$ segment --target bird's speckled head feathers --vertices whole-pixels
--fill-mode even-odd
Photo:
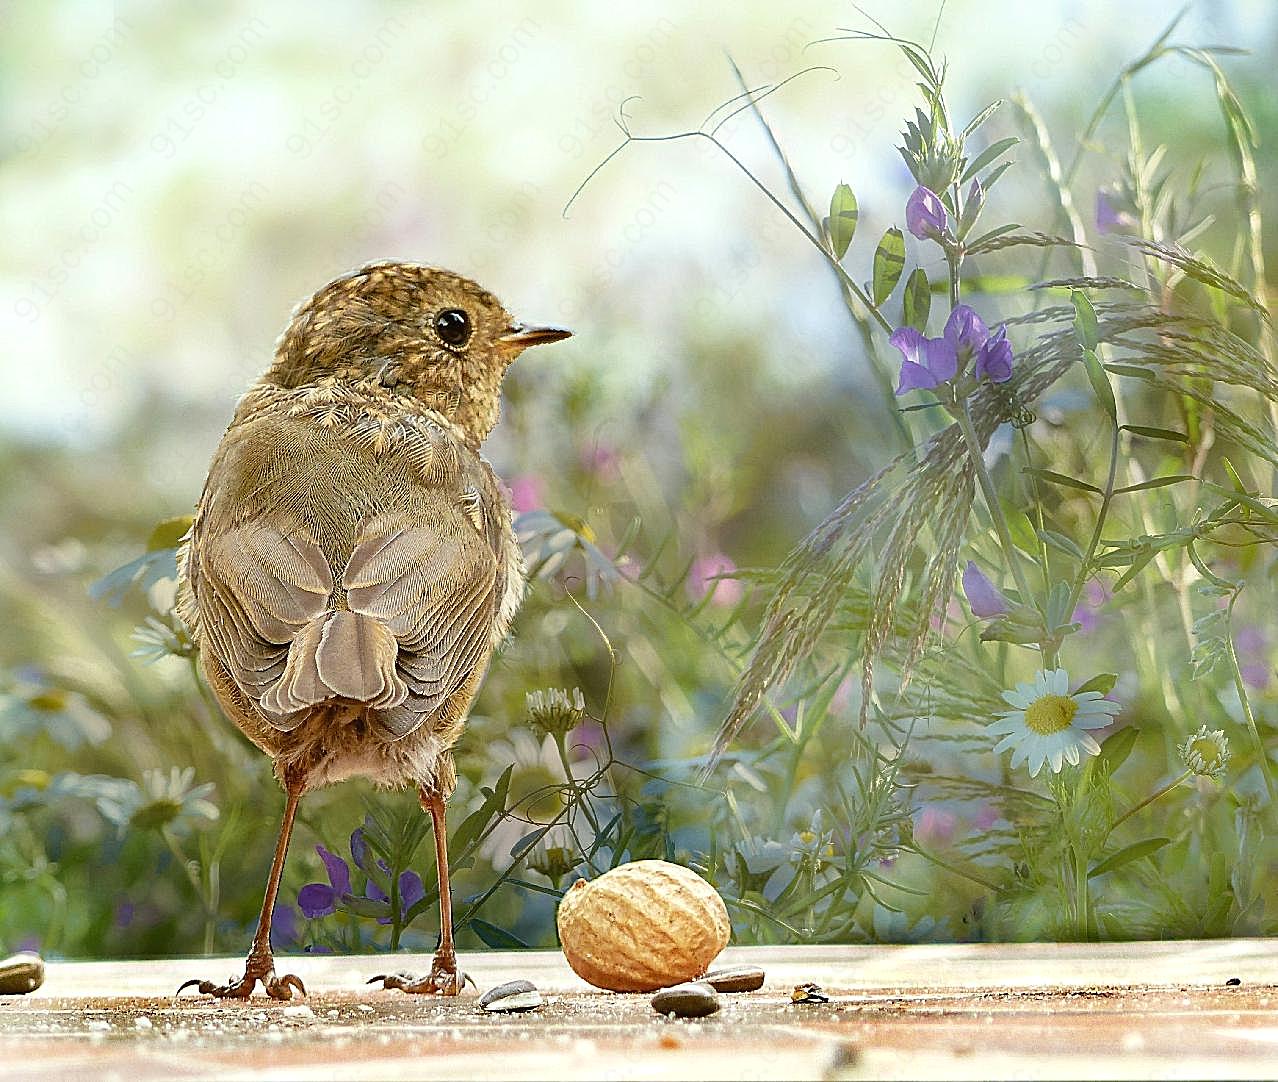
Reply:
[[[275,360],[264,381],[286,388],[303,387],[325,378],[377,383],[400,394],[412,396],[452,420],[477,447],[499,419],[501,379],[512,360],[526,347],[567,337],[569,332],[558,328],[526,326],[513,318],[493,295],[465,277],[443,269],[413,263],[385,262],[370,264],[328,283],[298,308],[277,346]]]

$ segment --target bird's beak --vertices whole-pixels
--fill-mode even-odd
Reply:
[[[571,336],[572,332],[565,328],[548,325],[535,325],[516,323],[507,332],[498,338],[498,343],[505,349],[516,354],[531,346],[559,341]]]

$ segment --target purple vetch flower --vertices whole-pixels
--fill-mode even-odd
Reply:
[[[1110,193],[1103,189],[1098,189],[1096,196],[1096,204],[1095,213],[1097,229],[1102,233],[1117,233],[1129,230],[1136,224],[1134,217],[1127,211],[1118,209],[1112,200]]]
[[[889,343],[900,351],[903,358],[896,395],[900,396],[913,390],[932,389],[953,378],[956,373],[956,357],[943,338],[932,339],[926,337],[913,327],[898,328],[889,338]]]
[[[1013,358],[1012,348],[1006,337],[1006,325],[1001,326],[988,338],[978,351],[975,372],[978,379],[985,378],[994,383],[1003,383],[1010,379],[1012,374]]]
[[[1104,585],[1097,579],[1090,579],[1085,584],[1078,604],[1072,616],[1072,621],[1081,625],[1081,630],[1085,633],[1092,632],[1100,623],[1100,612],[1111,596]]]
[[[943,339],[954,356],[958,370],[965,370],[968,363],[985,344],[989,336],[989,331],[977,312],[968,305],[960,304],[954,307],[947,320],[943,333]]]
[[[1268,665],[1260,663],[1245,663],[1239,665],[1239,671],[1244,682],[1254,690],[1262,691],[1269,687],[1271,680],[1271,672]]]
[[[974,561],[968,561],[962,576],[962,586],[973,615],[984,620],[1005,613],[1010,609],[1007,600],[980,569]]]
[[[710,604],[721,607],[732,607],[740,603],[745,595],[745,585],[737,579],[716,577],[731,575],[737,568],[733,560],[721,551],[695,559],[689,570],[686,583],[687,592],[693,601],[699,601],[711,593]]]
[[[1263,691],[1270,686],[1273,674],[1270,660],[1269,641],[1264,629],[1255,625],[1243,625],[1234,633],[1234,646],[1240,661],[1239,671],[1245,683],[1254,690]]]
[[[1239,627],[1234,636],[1234,645],[1239,656],[1249,659],[1264,655],[1267,651],[1268,644],[1266,635],[1260,627],[1253,625],[1244,625]]]
[[[399,896],[401,920],[405,917],[409,909],[425,896],[425,888],[420,876],[412,870],[401,873],[399,880]],[[366,896],[374,900],[389,902],[389,898],[370,876],[366,889]],[[389,916],[376,918],[379,924],[390,924],[393,919]],[[379,861],[379,865],[385,866]]]
[[[272,910],[270,944],[273,949],[281,950],[297,946],[300,939],[299,932],[298,911],[296,907],[279,902]]]
[[[902,353],[903,359],[898,387],[895,393],[899,396],[913,390],[934,388],[973,367],[975,377],[999,383],[1011,378],[1013,355],[1004,324],[992,335],[976,310],[961,304],[953,308],[940,338],[928,338],[912,327],[898,328],[888,341]]]
[[[351,893],[350,869],[343,859],[330,852],[321,845],[317,845],[316,850],[325,866],[330,884],[313,883],[303,886],[298,894],[297,904],[305,916],[312,919],[335,913],[337,903],[343,896]],[[353,834],[352,839],[352,854],[355,855],[355,838]],[[362,831],[356,831],[359,836],[362,843]],[[360,864],[357,855],[355,863]]]
[[[935,193],[923,185],[918,185],[906,203],[906,224],[912,235],[921,240],[932,239],[940,239],[948,230],[948,218],[945,208],[940,199]]]

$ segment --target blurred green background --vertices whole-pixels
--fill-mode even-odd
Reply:
[[[705,599],[709,574],[775,563],[891,450],[891,429],[832,277],[799,235],[729,165],[698,143],[636,145],[596,176],[564,217],[568,197],[620,139],[614,120],[622,101],[638,135],[688,130],[737,90],[729,55],[753,86],[824,64],[767,101],[766,112],[815,202],[843,179],[856,189],[867,234],[898,221],[911,184],[894,145],[917,100],[912,70],[887,46],[816,42],[859,20],[846,3],[749,3],[726,4],[302,4],[0,4],[0,329],[4,367],[0,475],[0,794],[0,952],[27,943],[70,954],[148,954],[240,949],[257,907],[281,800],[266,763],[208,708],[181,659],[133,660],[131,630],[166,599],[134,592],[117,606],[90,599],[87,586],[140,553],[155,522],[189,512],[237,396],[264,367],[293,306],[344,269],[381,257],[439,263],[480,280],[520,316],[571,325],[571,341],[527,356],[511,373],[506,414],[487,452],[522,504],[579,517],[608,546],[638,521],[634,550],[676,582],[691,563],[684,601]],[[1041,110],[1058,145],[1068,152],[1105,85],[1168,21],[1164,3],[951,1],[941,19],[936,48],[950,58],[949,92],[962,123],[991,99],[1021,89]],[[668,765],[705,752],[734,677],[732,667],[650,597],[623,585],[589,603],[619,653],[613,736],[629,761]],[[524,793],[555,777],[556,760],[524,721],[523,692],[538,686],[581,686],[597,712],[609,672],[598,638],[549,582],[538,586],[483,694],[460,752],[459,818],[510,762]],[[1258,124],[1263,203],[1273,209],[1275,8],[1255,0],[1194,4],[1177,38],[1250,48],[1227,67]],[[1174,59],[1143,76],[1136,89],[1151,136],[1188,162],[1220,150],[1221,122],[1202,72]],[[35,809],[59,773],[133,780],[175,766],[195,769],[175,790],[188,804],[163,831],[116,829],[107,790],[80,789]],[[365,813],[360,782],[309,799],[284,891],[323,876],[313,844],[339,850]],[[549,899],[508,893],[494,898],[487,919],[534,943],[554,943]],[[1040,228],[1049,214],[1040,175],[1030,166],[1001,182],[1002,217]],[[784,183],[759,129],[743,114],[721,133],[779,191]],[[668,793],[650,809],[694,850],[705,847],[705,813]],[[929,38],[937,9],[915,3],[870,5],[898,33]],[[1074,190],[1086,218],[1097,187],[1114,181],[1104,128]],[[885,939],[927,934],[872,907],[860,927]],[[815,808],[800,787],[772,835],[804,830]],[[961,890],[929,916],[954,918],[940,937],[967,934]],[[741,586],[721,584],[708,605],[729,608]],[[951,835],[966,813],[943,811]],[[1011,130],[999,116],[989,139]]]

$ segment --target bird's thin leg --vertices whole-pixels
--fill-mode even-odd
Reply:
[[[270,941],[271,922],[298,806],[306,784],[305,775],[292,775],[286,781],[287,800],[280,832],[269,876],[258,926],[246,961],[244,975],[220,986],[208,980],[195,979],[185,982],[178,990],[179,995],[186,987],[196,986],[200,993],[223,998],[249,998],[259,980],[271,998],[286,1000],[292,998],[294,990],[306,995],[302,980],[293,974],[276,977]]]
[[[458,969],[453,937],[451,897],[446,827],[446,799],[437,788],[421,788],[419,795],[422,808],[431,816],[437,866],[441,931],[438,949],[434,956],[430,973],[425,977],[415,978],[407,974],[392,974],[373,977],[369,984],[381,979],[384,988],[397,989],[412,993],[421,993],[452,996],[460,994],[468,977]]]

